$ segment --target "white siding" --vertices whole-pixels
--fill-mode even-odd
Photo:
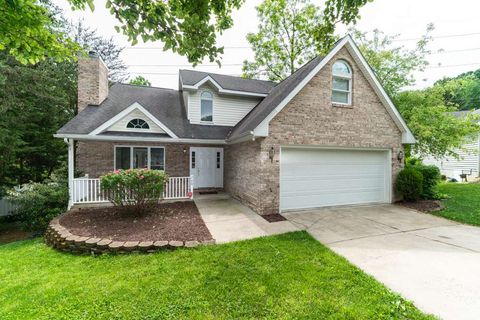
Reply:
[[[200,96],[202,92],[206,90],[209,91],[213,94],[213,125],[232,126],[236,125],[248,112],[250,112],[261,99],[257,98],[245,97],[229,95],[219,95],[217,91],[212,86],[204,85],[194,92],[189,92],[188,107],[190,122],[196,124],[206,123],[200,121]]]
[[[127,115],[108,128],[107,131],[112,131],[135,132],[141,132],[162,133],[166,132],[162,129],[152,121],[143,113],[139,109],[135,109]],[[145,120],[151,128],[147,130],[143,129],[132,129],[126,127],[130,120],[138,118]]]
[[[189,93],[185,91],[182,94],[183,99],[185,108],[186,116],[187,114],[187,119],[190,119],[189,111],[188,107],[189,99]]]
[[[449,156],[442,159],[435,159],[430,157],[423,160],[424,163],[427,164],[435,165],[440,168],[441,173],[445,175],[450,178],[454,178],[460,180],[459,176],[463,171],[466,172],[472,170],[472,175],[468,177],[475,177],[479,176],[479,142],[478,138],[472,142],[471,140],[463,146],[463,150],[456,150],[460,157],[461,158],[457,159],[455,157]]]

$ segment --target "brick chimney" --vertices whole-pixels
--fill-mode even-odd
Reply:
[[[79,57],[78,62],[78,99],[77,110],[79,114],[87,105],[99,105],[108,97],[108,69],[105,64],[97,53],[91,50],[86,57],[84,56]]]

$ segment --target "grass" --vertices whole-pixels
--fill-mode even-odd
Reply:
[[[440,192],[447,195],[449,197],[441,202],[445,205],[445,209],[437,212],[431,212],[433,214],[447,218],[456,221],[473,225],[480,226],[480,184],[476,183],[442,183],[439,187]]]
[[[433,319],[419,311],[411,304],[316,241],[303,231],[281,235],[222,245],[172,251],[146,255],[131,255],[77,256],[61,253],[47,247],[40,239],[17,242],[0,246],[0,319],[211,319],[292,319]]]

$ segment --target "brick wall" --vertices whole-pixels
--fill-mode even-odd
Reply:
[[[111,142],[89,141],[78,141],[76,151],[76,170],[88,175],[92,178],[96,178],[107,172],[114,170],[114,145],[134,146],[136,145],[145,146],[161,146],[165,147],[165,171],[170,176],[189,176],[189,146],[181,144],[168,144],[137,142]]]
[[[80,57],[78,61],[78,101],[77,108],[79,113],[88,105],[98,105],[105,100],[108,95],[108,70],[103,61],[99,57],[91,56]]]
[[[277,213],[279,209],[279,154],[281,145],[306,145],[375,148],[387,148],[392,150],[392,164],[393,182],[402,165],[396,158],[397,152],[403,149],[401,142],[401,133],[396,125],[366,79],[356,65],[347,50],[343,48],[292,100],[270,123],[268,137],[254,142],[247,142],[227,147],[228,158],[225,162],[225,181],[228,192],[248,204],[256,211],[261,214]],[[349,62],[353,70],[353,103],[351,107],[332,106],[331,97],[332,78],[331,73],[332,64],[340,58]],[[269,150],[273,147],[275,151],[275,158],[273,162],[268,157]],[[245,183],[246,179],[255,183]],[[243,179],[227,179],[238,177]]]

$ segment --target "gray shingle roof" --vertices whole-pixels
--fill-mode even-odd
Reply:
[[[280,102],[284,100],[287,96],[311,71],[322,61],[323,57],[316,57],[297,70],[297,71],[274,87],[270,92],[268,96],[263,99],[256,107],[235,126],[230,134],[229,133],[228,139],[234,139],[240,137],[244,134],[253,130],[275,109]]]
[[[216,74],[195,71],[181,70],[180,75],[184,84],[193,85],[208,75],[220,84],[225,89],[269,94],[253,108],[235,127],[191,124],[187,118],[183,104],[183,100],[180,92],[176,90],[152,87],[136,86],[124,84],[115,84],[110,87],[108,98],[98,106],[88,106],[74,118],[62,127],[57,133],[62,134],[88,134],[136,102],[142,106],[180,138],[191,139],[235,139],[255,129],[275,108],[321,61],[322,57],[316,57],[299,69],[293,74],[278,84],[270,81],[254,80]],[[105,132],[101,135],[117,135],[128,136],[125,132],[119,133]],[[130,136],[145,137],[155,137],[147,133],[141,134],[130,134]]]
[[[177,135],[180,138],[205,139],[224,139],[232,127],[226,126],[191,125],[188,121],[182,101],[180,92],[176,90],[160,88],[136,86],[123,84],[115,84],[109,88],[109,96],[100,106],[88,106],[81,112],[58,131],[59,134],[88,134],[101,125],[134,103],[137,102]]]
[[[277,84],[275,82],[269,81],[251,79],[247,79],[239,77],[232,76],[198,71],[188,70],[180,70],[180,79],[184,85],[196,85],[200,81],[206,77],[209,76],[220,85],[223,89],[256,93],[267,94],[271,91],[270,90]]]

